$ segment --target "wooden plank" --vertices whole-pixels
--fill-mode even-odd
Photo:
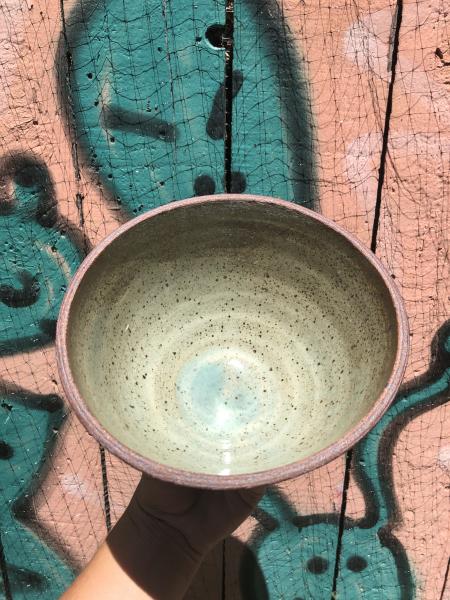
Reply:
[[[76,5],[67,16],[65,28],[71,55],[71,73],[66,88],[61,87],[61,99],[67,109],[83,175],[99,188],[113,209],[122,208],[120,218],[125,219],[162,204],[201,193],[223,190],[223,103],[220,91],[223,83],[224,49],[214,47],[207,39],[206,32],[211,25],[224,22],[224,4],[205,2],[172,4],[155,1],[136,2],[124,8],[123,2],[93,2]],[[87,220],[91,209],[89,198],[85,197],[84,208]],[[96,228],[92,221],[86,221],[87,230]]]
[[[389,39],[392,18],[379,18],[380,9],[393,14],[393,2],[357,3],[339,2],[330,7],[318,2],[307,4],[292,1],[258,2],[235,0],[235,39],[234,68],[242,72],[243,84],[234,101],[233,124],[233,170],[248,173],[246,191],[280,196],[315,208],[350,230],[366,243],[370,244],[373,222],[381,147],[370,143],[370,134],[381,137],[387,96],[386,78],[381,80],[375,65],[388,59],[389,48],[383,43]],[[278,488],[281,494],[272,492],[260,505],[259,524],[251,519],[240,528],[234,540],[227,543],[227,598],[300,598],[329,599],[332,594],[345,466],[341,459],[307,476],[289,482]],[[377,27],[378,38],[369,47],[358,47],[357,61],[349,60],[355,45]],[[346,583],[352,590],[359,575],[350,571]],[[363,496],[355,489],[355,496],[362,502]]]
[[[393,111],[389,126],[389,142],[377,250],[401,288],[410,320],[411,336],[411,353],[404,391],[384,419],[385,435],[369,440],[365,459],[366,469],[372,478],[372,493],[382,501],[389,552],[377,587],[390,597],[434,599],[445,597],[445,591],[450,541],[448,489],[449,482],[448,453],[450,436],[449,421],[450,378],[449,343],[449,319],[450,314],[448,269],[449,189],[448,167],[450,160],[448,77],[445,53],[448,48],[449,12],[438,2],[404,2],[399,43],[399,54],[393,100]],[[354,516],[360,508],[350,496],[349,515]],[[386,73],[386,65],[380,64],[379,77]],[[399,581],[393,589],[386,588],[390,581],[393,585],[396,576]],[[384,486],[376,482],[384,476]]]
[[[1,462],[2,500],[1,523],[2,539],[10,590],[14,598],[58,597],[73,576],[73,570],[91,556],[95,546],[95,535],[104,536],[104,514],[97,498],[101,483],[97,446],[78,424],[69,417],[61,421],[64,413],[53,351],[54,324],[65,287],[82,258],[85,245],[78,227],[79,213],[76,204],[76,185],[71,153],[58,112],[54,67],[61,20],[59,2],[10,2],[2,4],[0,34],[2,49],[0,97],[3,118],[0,125],[1,205],[12,207],[1,215],[2,259],[0,263],[2,302],[0,306],[2,402],[0,421],[0,437],[5,440],[7,451]]]
[[[60,99],[65,110],[66,130],[75,145],[80,172],[79,182],[85,233],[93,246],[107,233],[129,218],[155,207],[177,199],[224,190],[224,51],[220,44],[225,12],[223,2],[167,3],[153,0],[125,4],[120,1],[75,4],[65,11],[65,33],[70,54],[70,77],[67,81],[60,80]],[[106,468],[112,525],[116,521],[128,503],[139,476],[128,466],[106,452]],[[189,592],[189,598],[221,598],[222,547],[219,546],[204,563]]]

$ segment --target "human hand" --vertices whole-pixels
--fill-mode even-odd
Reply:
[[[182,535],[186,542],[195,553],[202,556],[221,540],[233,532],[249,515],[263,495],[264,487],[238,490],[208,490],[184,487],[165,482],[143,475],[134,495],[129,509],[135,511],[136,517],[143,520],[156,519],[162,524]]]
[[[116,560],[134,581],[154,598],[169,599],[181,598],[204,557],[217,543],[236,529],[252,511],[264,493],[264,488],[237,490],[207,490],[184,487],[161,481],[143,475],[127,509],[108,537],[107,543]]]

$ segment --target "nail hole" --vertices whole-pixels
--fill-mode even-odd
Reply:
[[[225,29],[224,25],[218,24],[213,24],[206,29],[205,36],[206,38],[213,47],[220,48],[224,48],[224,44],[223,37]]]

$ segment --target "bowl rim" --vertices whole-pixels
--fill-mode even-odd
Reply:
[[[267,196],[229,193],[196,197],[172,202],[151,210],[126,222],[105,237],[87,256],[80,265],[70,283],[62,302],[57,323],[56,340],[56,360],[63,390],[66,398],[77,416],[88,432],[105,448],[134,468],[153,477],[180,485],[210,489],[237,489],[272,484],[297,477],[324,465],[343,454],[364,437],[378,422],[391,404],[402,381],[409,353],[409,330],[407,316],[403,300],[397,287],[385,267],[372,251],[353,235],[330,219],[314,211],[292,202]],[[250,473],[224,475],[194,472],[166,465],[141,455],[113,437],[88,409],[76,385],[71,372],[67,347],[68,325],[71,306],[79,286],[89,268],[96,260],[115,240],[134,227],[163,213],[198,205],[231,201],[242,201],[275,206],[299,213],[326,226],[342,236],[374,267],[386,286],[395,310],[397,329],[397,351],[393,367],[386,386],[369,411],[355,426],[339,439],[311,455],[288,464]]]

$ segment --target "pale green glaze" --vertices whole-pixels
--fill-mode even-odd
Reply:
[[[237,201],[184,207],[146,220],[114,241],[90,268],[74,297],[69,323],[69,361],[77,385],[91,412],[111,434],[131,449],[163,464],[200,473],[225,474],[249,473],[288,464],[321,450],[344,435],[366,415],[382,392],[392,370],[396,353],[396,320],[392,301],[377,270],[342,236],[306,216],[280,207]]]

